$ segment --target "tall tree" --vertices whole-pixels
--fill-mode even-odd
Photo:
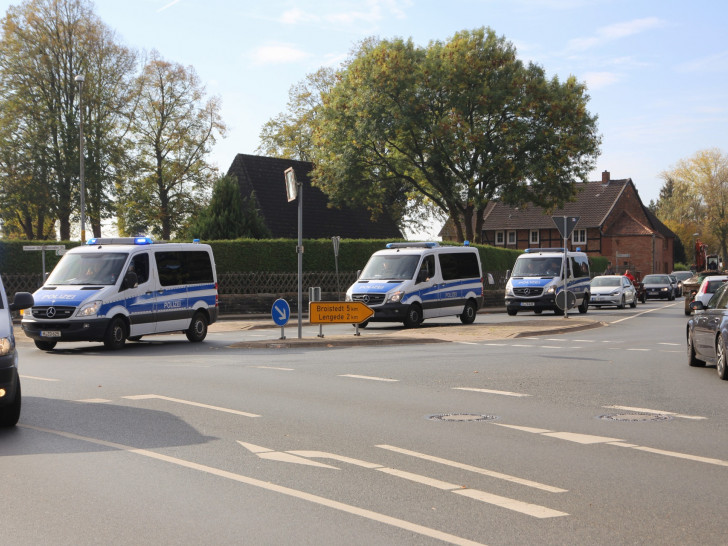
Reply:
[[[3,192],[17,198],[3,205],[3,218],[25,216],[21,222],[29,235],[28,225],[45,226],[47,216],[58,220],[60,238],[70,239],[72,220],[76,218],[79,210],[79,110],[77,75],[86,74],[84,93],[86,126],[89,134],[88,161],[89,202],[92,221],[96,226],[109,210],[109,202],[95,197],[108,191],[118,153],[112,150],[118,143],[119,104],[127,104],[118,91],[121,83],[128,80],[134,65],[134,54],[117,44],[115,36],[93,12],[93,4],[88,0],[29,0],[18,6],[9,8],[3,21],[0,42],[0,131],[4,145],[12,141],[17,167],[10,169],[6,160],[0,163],[0,182]],[[13,189],[28,184],[35,192],[18,192]],[[32,200],[43,199],[41,209]],[[33,236],[48,236],[42,229]]]
[[[225,133],[225,127],[220,116],[220,100],[216,97],[205,100],[205,91],[194,69],[163,60],[157,51],[153,51],[137,81],[139,99],[131,119],[131,137],[134,147],[133,169],[127,184],[119,183],[117,187],[120,195],[118,212],[120,232],[150,231],[163,239],[170,239],[200,207],[203,193],[211,188],[216,172],[206,159],[217,138]]]
[[[447,43],[433,42],[426,48],[416,47],[411,40],[367,41],[337,77],[336,85],[323,96],[323,105],[316,120],[314,138],[317,149],[314,179],[335,204],[365,205],[376,214],[389,205],[397,215],[404,211],[403,202],[414,197],[433,204],[454,220],[459,239],[479,240],[485,207],[495,197],[512,204],[533,203],[547,207],[558,206],[569,200],[594,166],[600,141],[596,131],[596,117],[588,114],[586,88],[572,77],[561,83],[557,78],[547,79],[541,66],[519,62],[514,46],[488,28],[456,33]]]
[[[324,67],[314,73],[307,75],[303,81],[289,88],[289,98],[285,112],[271,119],[263,125],[260,135],[260,144],[256,152],[266,156],[307,161],[314,161],[315,151],[313,140],[313,129],[316,116],[321,104],[321,98],[323,94],[329,91],[335,82],[335,73],[333,69]]]
[[[272,236],[270,231],[266,226],[256,206],[255,193],[243,200],[237,178],[229,176],[223,176],[215,183],[210,204],[197,215],[188,229],[188,236],[208,240],[219,240],[243,238],[268,238]]]
[[[699,151],[689,158],[680,160],[673,169],[662,174],[665,179],[673,181],[674,187],[671,198],[665,202],[672,206],[659,208],[662,218],[681,220],[685,223],[691,221],[700,226],[701,239],[711,246],[708,236],[713,238],[715,250],[719,250],[725,261],[728,256],[728,156],[716,148]],[[691,246],[687,242],[683,240],[684,246]]]

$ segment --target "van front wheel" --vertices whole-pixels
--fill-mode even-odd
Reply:
[[[116,317],[111,321],[104,337],[104,344],[107,349],[114,350],[118,350],[124,347],[127,334],[127,330],[125,322],[120,318]]]
[[[57,342],[55,341],[34,340],[34,343],[37,348],[44,351],[50,351],[56,346]]]
[[[208,322],[206,317],[202,312],[197,312],[193,317],[190,325],[188,329],[185,333],[187,338],[190,342],[200,342],[204,340],[207,334],[208,328]]]
[[[476,317],[477,312],[477,308],[475,303],[470,299],[466,304],[464,308],[463,313],[459,316],[462,323],[465,324],[469,324],[473,323]]]
[[[411,304],[407,311],[406,317],[404,320],[404,326],[408,328],[412,328],[417,327],[423,322],[422,310],[419,304]]]

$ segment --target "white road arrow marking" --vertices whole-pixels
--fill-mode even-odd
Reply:
[[[524,502],[447,482],[421,475],[382,466],[378,464],[350,458],[330,453],[318,451],[293,451],[287,453],[308,457],[323,458],[336,460],[375,470],[403,479],[431,487],[465,496],[478,501],[494,505],[537,518],[548,518],[566,516],[570,514],[538,505]],[[252,448],[262,450],[267,449],[252,445]],[[553,487],[554,491],[565,491]],[[391,446],[377,446],[386,448]],[[243,445],[247,445],[239,441]]]
[[[336,467],[313,461],[288,453],[274,451],[264,447],[239,441],[238,443],[262,459],[305,465],[339,470]]]

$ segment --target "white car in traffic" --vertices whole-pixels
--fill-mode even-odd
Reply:
[[[591,296],[589,304],[594,307],[609,306],[617,306],[617,308],[622,309],[628,304],[633,308],[637,305],[637,295],[635,287],[627,277],[619,275],[602,275],[594,278],[591,282]]]

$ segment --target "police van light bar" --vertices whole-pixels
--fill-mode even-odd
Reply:
[[[146,245],[153,244],[153,240],[149,237],[122,237],[120,238],[92,238],[87,241],[86,245],[105,245],[114,244],[137,245]]]
[[[387,249],[405,248],[434,248],[440,245],[436,242],[399,242],[395,243],[387,243],[386,246]]]
[[[525,253],[549,252],[564,252],[564,248],[563,247],[561,248],[529,248],[524,250]]]

